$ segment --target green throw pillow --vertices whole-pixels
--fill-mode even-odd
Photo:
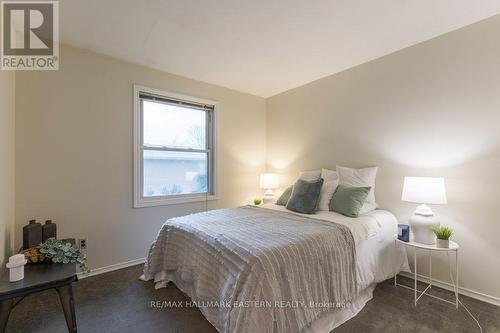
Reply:
[[[278,205],[286,206],[290,198],[292,192],[293,186],[291,186],[287,188],[278,199],[276,203]]]
[[[361,208],[364,202],[370,191],[371,187],[352,187],[340,184],[339,184],[334,194],[333,195],[329,205],[329,210],[336,212],[349,217],[358,217]]]
[[[318,204],[319,200],[320,193],[323,182],[322,178],[314,181],[306,181],[300,179],[294,184],[290,199],[288,201],[286,208],[293,211],[306,214],[313,214],[315,211]]]

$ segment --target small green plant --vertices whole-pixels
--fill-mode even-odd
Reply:
[[[62,240],[58,240],[54,238],[48,238],[44,243],[40,244],[40,252],[43,253],[55,263],[60,263],[64,264],[73,263],[78,263],[81,270],[85,275],[90,271],[87,265],[87,260],[85,252],[79,249],[75,246],[68,242]]]
[[[453,230],[450,228],[446,226],[435,226],[437,227],[433,227],[432,230],[437,237],[438,239],[445,240],[449,240],[453,233]]]
[[[262,202],[262,200],[258,198],[254,199],[254,204],[256,205],[260,205]]]

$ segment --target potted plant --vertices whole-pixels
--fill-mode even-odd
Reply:
[[[454,231],[450,228],[446,226],[436,226],[432,228],[432,230],[437,237],[436,246],[439,248],[449,248],[449,239],[452,235]]]

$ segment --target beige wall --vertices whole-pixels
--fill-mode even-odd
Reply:
[[[14,141],[15,119],[15,111],[14,107],[15,99],[15,77],[13,72],[0,71],[0,273],[5,271],[4,261],[12,254],[13,244],[14,208],[14,191],[15,171],[14,166],[15,146]]]
[[[500,44],[498,40],[500,20],[498,16],[351,69],[267,99],[268,119],[267,163],[270,169],[276,169],[288,176],[289,181],[299,170],[342,165],[357,167],[376,165],[381,166],[376,189],[377,199],[381,206],[392,211],[405,222],[416,205],[400,202],[404,175],[445,176],[449,205],[432,207],[444,224],[451,226],[456,232],[454,239],[460,243],[461,286],[499,298],[500,294],[500,219],[499,199],[500,179]],[[437,267],[439,279],[448,281],[448,272],[442,267]],[[440,257],[441,264],[445,263],[446,257]]]
[[[16,78],[16,128],[16,243],[20,243],[22,226],[31,218],[52,218],[57,223],[60,237],[88,237],[88,255],[91,269],[145,257],[150,244],[164,221],[170,217],[183,215],[205,209],[205,203],[201,203],[132,209],[133,159],[132,123],[133,119],[132,85],[137,84],[218,101],[218,177],[219,201],[209,203],[209,208],[233,206],[248,202],[261,191],[258,187],[259,175],[265,168],[265,100],[260,98],[105,57],[76,48],[64,46],[61,50],[60,70],[47,72],[18,72]]]
[[[444,223],[453,227],[461,247],[461,286],[499,298],[500,254],[500,211],[496,208],[500,178],[500,45],[497,40],[500,21],[497,17],[460,30],[273,97],[265,101],[260,98],[131,64],[66,46],[61,47],[61,70],[53,72],[17,72],[16,79],[16,243],[20,244],[22,226],[31,218],[53,218],[58,224],[60,237],[88,237],[90,266],[94,268],[145,257],[147,248],[165,219],[205,209],[205,204],[189,204],[137,209],[132,209],[132,84],[138,84],[219,101],[218,147],[219,151],[219,200],[210,204],[210,208],[233,206],[247,202],[262,192],[258,188],[258,175],[264,168],[266,149],[269,169],[277,169],[291,180],[299,170],[341,165],[356,166],[380,165],[377,187],[377,201],[405,222],[415,205],[399,201],[404,175],[445,176],[449,205],[433,207]],[[0,177],[12,185],[13,160],[3,157],[13,153],[13,126],[13,106],[2,94],[2,128]],[[12,188],[1,188],[2,220],[12,218]],[[13,75],[1,73],[2,93],[12,97],[13,90],[3,88],[12,84]],[[0,248],[0,260],[9,248],[9,228],[1,227],[0,237],[7,241]],[[437,269],[439,278],[447,281],[447,273],[442,267]]]

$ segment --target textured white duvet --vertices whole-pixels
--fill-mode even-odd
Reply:
[[[395,271],[409,270],[407,259],[404,248],[399,246],[395,249],[394,238],[397,233],[397,219],[393,214],[385,210],[378,209],[362,215],[357,218],[350,218],[334,212],[326,211],[317,211],[314,215],[309,215],[292,212],[291,213],[304,216],[342,224],[348,227],[352,233],[356,244],[357,270],[357,276],[358,290],[360,291],[366,288],[372,284],[380,282],[392,276]],[[291,212],[284,207],[274,204],[263,204],[262,208]]]
[[[334,309],[320,312],[309,309],[249,308],[223,309],[205,308],[200,310],[220,332],[328,332],[357,313],[372,295],[373,284],[391,276],[395,269],[399,270],[406,262],[406,256],[395,253],[393,237],[396,233],[397,225],[395,217],[387,211],[377,210],[354,219],[331,212],[321,211],[313,215],[308,215],[292,213],[281,206],[270,204],[264,206],[260,215],[257,208],[245,209],[253,212],[247,216],[236,210],[226,210],[211,212],[206,215],[195,215],[171,220],[165,224],[151,250],[145,270],[145,279],[154,279],[158,287],[164,287],[168,281],[172,281],[195,301],[255,298],[263,300],[280,298],[295,299],[313,299],[317,301],[337,301],[348,298],[354,303],[350,309]],[[345,270],[350,266],[347,253],[339,252],[339,245],[354,248],[353,266],[355,270],[354,280],[350,281]],[[262,255],[237,254],[250,244],[255,254],[265,251],[272,255],[287,255],[280,260],[275,259],[262,263]],[[343,225],[351,232],[354,246],[342,242],[346,235],[342,228],[331,234],[328,225]],[[244,233],[238,233],[227,214],[233,214],[234,222],[253,237],[247,240]],[[283,227],[270,228],[266,222],[273,214],[269,215],[269,209],[276,211],[274,225]],[[258,274],[247,275],[260,270],[275,271],[271,279]],[[309,245],[292,256],[297,241]],[[217,223],[220,230],[214,230],[210,221]],[[299,268],[298,263],[306,263],[313,266]],[[306,253],[312,250],[314,254],[308,261]],[[320,285],[331,286],[327,288],[316,288]],[[260,257],[258,265],[252,261]],[[258,283],[260,275],[264,284]],[[339,238],[339,231],[345,235]],[[282,219],[288,216],[289,221]]]
[[[369,213],[361,215],[357,218],[352,218],[330,211],[318,211],[314,214],[309,215],[293,212],[289,210],[284,206],[269,203],[261,206],[263,208],[271,209],[291,213],[293,214],[310,218],[319,219],[336,223],[339,223],[348,227],[352,233],[355,241],[357,244],[361,241],[366,240],[376,235],[384,224],[388,224],[392,225],[397,224],[395,217],[386,211],[380,210],[375,210]]]
[[[350,229],[356,242],[356,272],[359,296],[351,302],[350,309],[340,309],[326,313],[314,321],[310,326],[303,330],[303,333],[327,333],[356,315],[373,296],[373,291],[376,284],[393,276],[396,271],[409,270],[405,248],[399,244],[395,247],[394,237],[397,233],[397,219],[393,214],[384,210],[378,209],[356,218],[350,218],[333,212],[319,211],[311,217],[344,224]],[[273,204],[266,204],[262,207],[279,210],[286,210],[285,206],[280,206]]]

